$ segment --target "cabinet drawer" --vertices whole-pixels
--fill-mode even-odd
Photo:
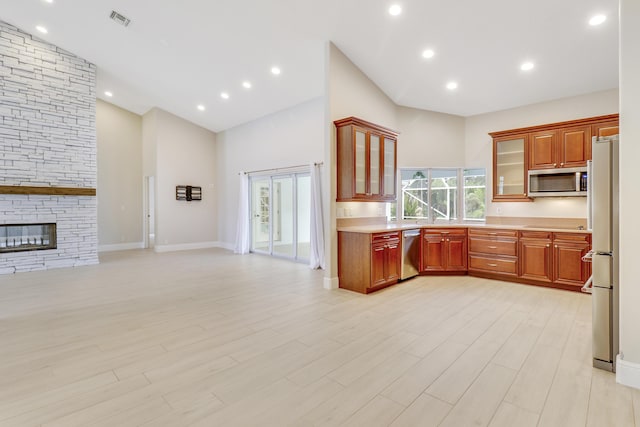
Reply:
[[[521,231],[521,238],[530,239],[535,239],[550,240],[552,236],[552,232],[540,231]]]
[[[466,228],[430,228],[432,229],[427,228],[422,230],[425,235],[466,235]]]
[[[512,237],[517,238],[517,230],[490,229],[469,228],[469,235],[473,236],[494,237]]]
[[[381,242],[385,242],[391,240],[399,240],[399,232],[388,232],[386,233],[380,233],[372,234],[371,237],[371,242],[374,243]]]
[[[566,233],[553,233],[554,241],[558,241],[577,242],[582,243],[586,242],[589,243],[591,236],[585,233]]]
[[[479,270],[512,275],[517,275],[517,259],[500,259],[473,255],[469,255],[469,270]]]
[[[517,256],[517,240],[494,240],[482,239],[475,237],[469,237],[469,252],[473,252],[498,255],[513,256]]]

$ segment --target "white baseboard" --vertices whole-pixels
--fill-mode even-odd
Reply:
[[[337,277],[332,277],[334,278],[328,277],[324,277],[324,281],[323,286],[326,289],[338,289],[339,285],[339,278]]]
[[[133,242],[131,243],[112,244],[104,245],[98,245],[98,252],[104,252],[117,251],[137,249],[144,249],[144,242]]]
[[[217,241],[219,242],[214,242],[216,243],[216,247],[232,251],[234,251],[235,247],[235,244],[233,243],[223,242]]]
[[[631,362],[621,359],[620,355],[618,355],[616,361],[616,382],[627,386],[635,388],[640,389],[640,363]]]
[[[219,242],[211,242],[201,242],[180,244],[166,245],[155,245],[154,251],[160,253],[166,252],[181,251],[189,250],[206,249],[215,248],[219,247]]]

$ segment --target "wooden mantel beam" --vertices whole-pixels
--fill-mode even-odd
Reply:
[[[59,187],[33,186],[24,186],[0,185],[0,194],[25,195],[45,195],[68,196],[96,196],[96,188]]]

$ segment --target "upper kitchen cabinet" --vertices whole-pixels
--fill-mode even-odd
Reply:
[[[586,162],[591,158],[591,125],[582,126],[567,128],[563,128],[556,130],[545,130],[531,133],[529,141],[529,170],[540,169],[574,167],[586,166]]]
[[[557,167],[558,162],[557,158],[558,150],[558,135],[556,131],[553,130],[549,131],[543,131],[531,133],[528,146],[529,154],[529,169],[536,169],[553,168]]]
[[[526,181],[527,167],[527,154],[526,150],[528,138],[527,134],[517,134],[503,137],[494,137],[493,144],[493,201],[518,201],[531,200],[527,198],[527,185]]]
[[[608,115],[509,130],[489,133],[493,139],[493,201],[531,201],[527,194],[527,174],[529,170],[584,167],[591,158],[592,136],[608,136],[618,133],[618,114]]]
[[[597,123],[592,126],[592,132],[593,136],[601,137],[605,137],[615,135],[619,133],[619,124],[618,119],[610,121],[602,122]]]
[[[396,180],[397,132],[381,126],[353,117],[349,117],[334,122],[337,134],[337,178],[338,184],[337,201],[396,201]]]

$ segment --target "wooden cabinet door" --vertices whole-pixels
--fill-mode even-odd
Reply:
[[[391,241],[386,245],[385,254],[385,259],[386,271],[385,276],[387,281],[391,282],[394,281],[399,280],[400,276],[401,258],[399,243],[399,241]]]
[[[586,166],[587,160],[591,160],[591,125],[566,129],[562,129],[560,132],[558,159],[560,162],[559,167],[577,167]]]
[[[612,121],[599,123],[592,126],[592,136],[603,137],[610,136],[614,135],[619,134],[619,123],[616,119],[616,121]]]
[[[467,270],[467,240],[466,236],[449,236],[445,238],[446,242],[446,259],[445,268],[449,271],[463,271]]]
[[[543,240],[521,239],[519,243],[520,247],[519,255],[520,273],[520,277],[537,281],[552,282],[552,261],[551,240]]]
[[[439,234],[424,234],[422,242],[422,264],[421,262],[422,271],[445,271],[445,251],[444,253],[445,240],[443,236]]]
[[[385,284],[386,283],[385,266],[386,262],[385,257],[385,243],[378,243],[372,245],[371,259],[371,278],[370,282],[369,287],[373,287]]]
[[[557,152],[557,135],[556,131],[543,131],[530,134],[529,137],[529,169],[545,169],[558,167]]]
[[[590,246],[588,242],[563,242],[555,241],[553,248],[553,280],[555,284],[569,285],[578,287],[582,287],[588,278],[589,272],[587,264],[582,262],[582,258],[588,251]]]

